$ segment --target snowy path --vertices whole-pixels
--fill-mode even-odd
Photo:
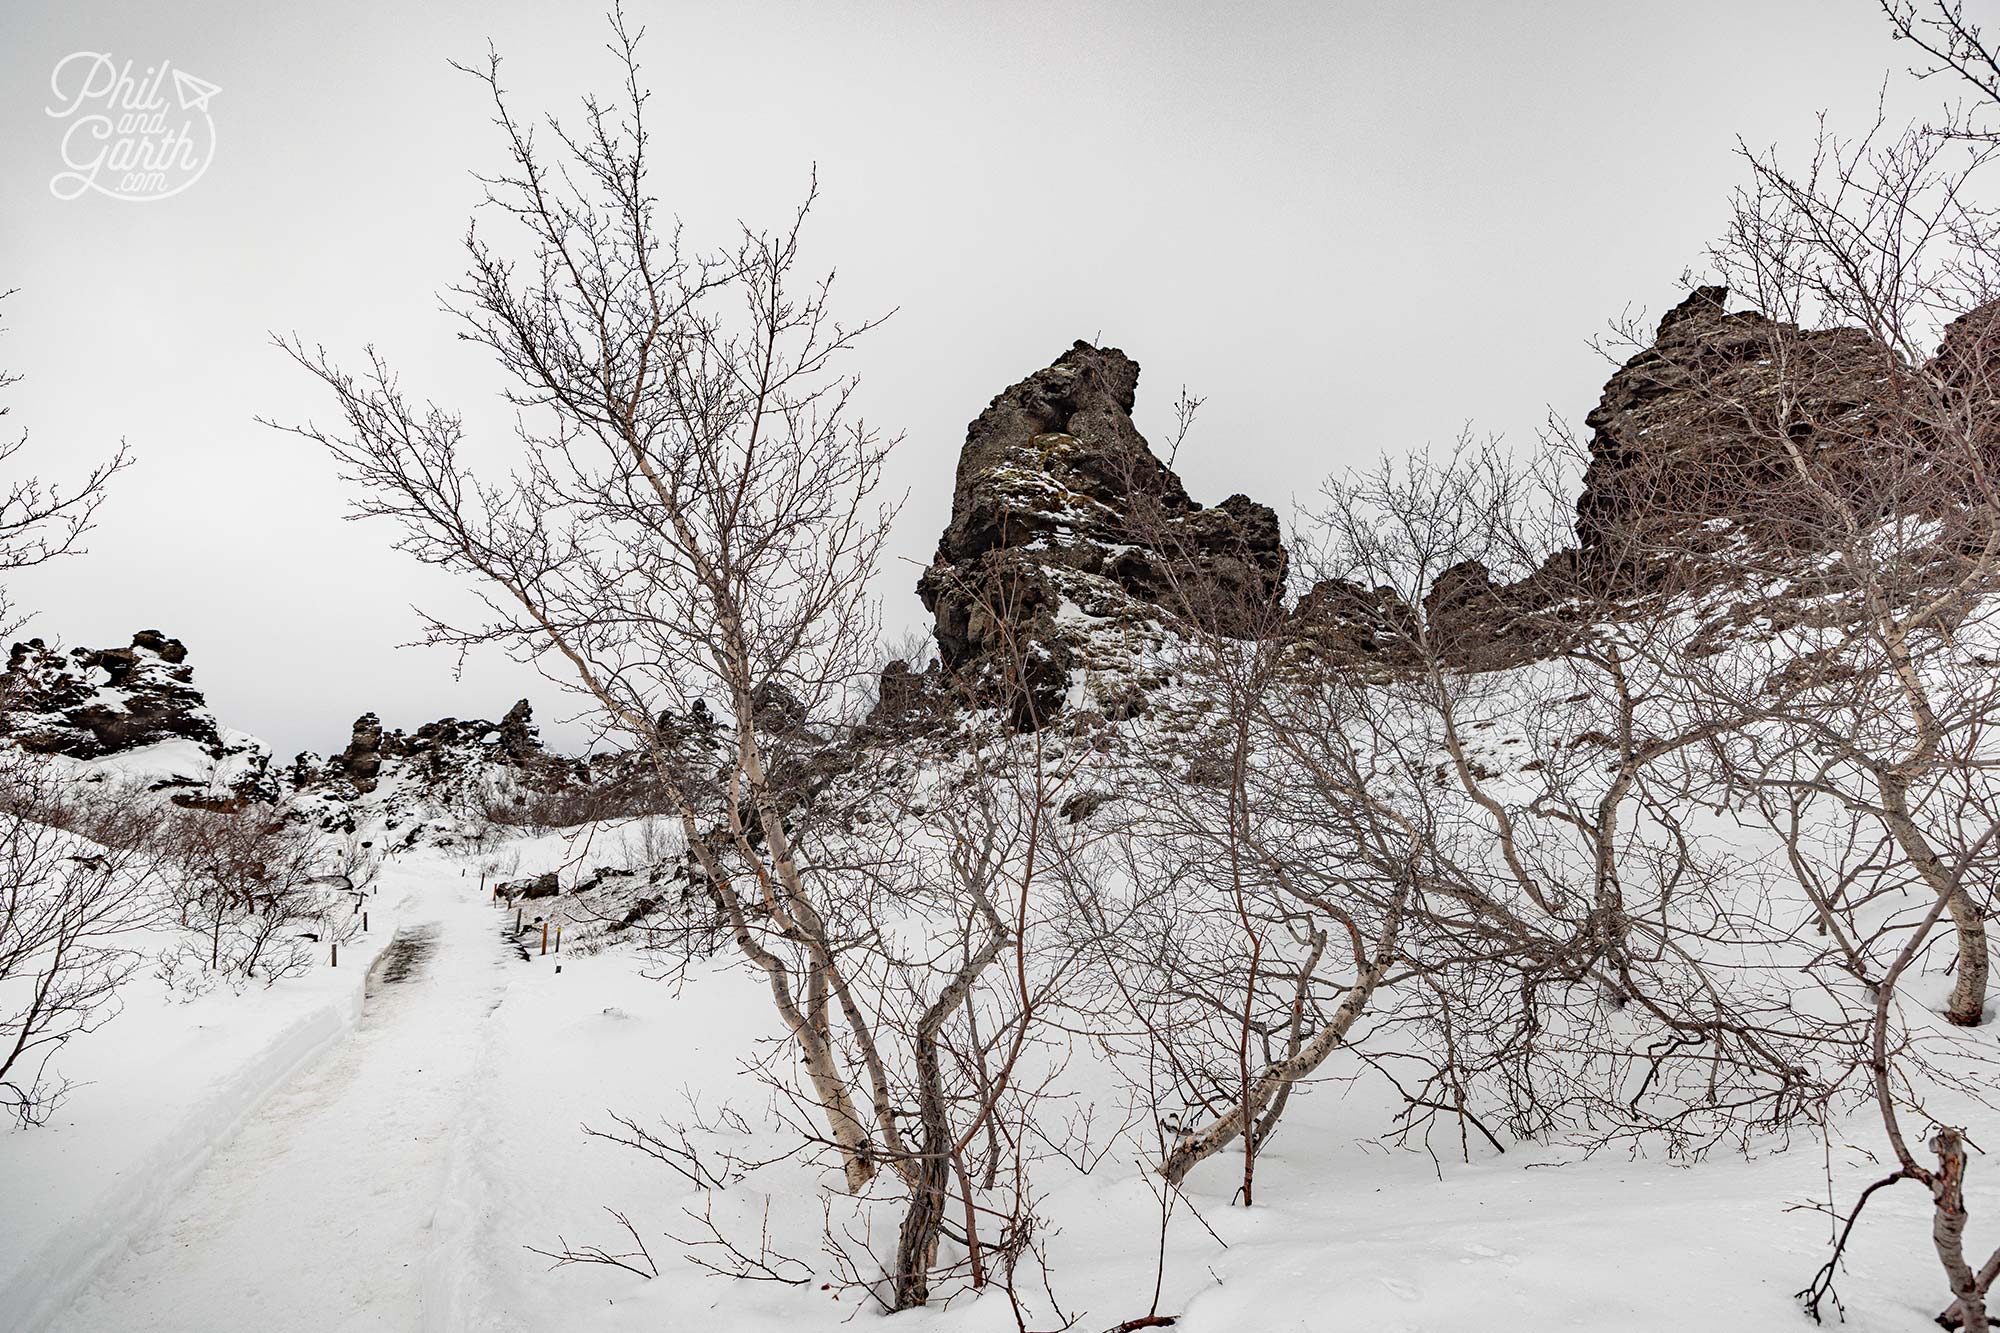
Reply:
[[[479,1071],[480,1025],[501,999],[505,951],[494,914],[459,878],[410,885],[396,915],[405,923],[372,978],[362,1019],[351,1041],[273,1096],[199,1172],[164,1220],[94,1281],[54,1327],[64,1333],[107,1333],[279,1329],[354,1333],[420,1329],[426,1322],[424,1291],[435,1242],[433,1224],[451,1177],[453,1129],[471,1097]]]

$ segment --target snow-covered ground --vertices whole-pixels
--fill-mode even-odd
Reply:
[[[1306,1099],[1260,1165],[1258,1207],[1231,1208],[1234,1162],[1209,1162],[1190,1182],[1200,1220],[1180,1211],[1172,1223],[1159,1308],[1192,1333],[1306,1330],[1711,1330],[1728,1333],[1811,1327],[1793,1296],[1824,1260],[1830,1222],[1809,1206],[1826,1195],[1829,1158],[1814,1144],[1749,1162],[1724,1156],[1691,1168],[1608,1156],[1585,1162],[1528,1150],[1464,1165],[1371,1144],[1382,1108],[1351,1103],[1331,1086]],[[727,1281],[694,1268],[670,1239],[701,1232],[682,1210],[702,1207],[692,1188],[626,1149],[580,1135],[579,1122],[607,1125],[606,1111],[686,1119],[690,1089],[710,1114],[730,1097],[754,1121],[762,1100],[735,1071],[746,1016],[763,1012],[745,977],[706,975],[676,994],[626,955],[574,959],[559,977],[543,966],[512,984],[485,1045],[490,1061],[471,1125],[480,1184],[476,1254],[488,1265],[469,1280],[446,1328],[503,1330],[835,1329],[876,1315],[817,1288]],[[1050,1190],[1050,1281],[1065,1313],[1095,1333],[1149,1311],[1157,1260],[1158,1204],[1135,1162],[1112,1162]],[[1841,1283],[1849,1328],[1865,1333],[1932,1328],[1940,1285],[1930,1252],[1928,1196],[1910,1186],[1876,1198]],[[791,1162],[754,1173],[732,1206],[736,1239],[756,1241],[765,1189],[770,1191],[776,1248],[812,1260],[818,1211],[804,1196],[814,1176]],[[663,1270],[658,1281],[603,1267],[551,1268],[521,1246],[552,1247],[560,1230],[571,1242],[630,1248],[602,1208],[629,1215]],[[987,1333],[1016,1328],[1003,1298],[894,1317],[898,1327]],[[1857,1148],[1831,1157],[1843,1204],[1882,1170]],[[1975,1180],[1973,1214],[2000,1226],[2000,1176]]]
[[[173,1004],[138,998],[114,1023],[75,1047],[72,1075],[87,1078],[51,1127],[0,1134],[8,1202],[0,1221],[0,1328],[112,1333],[140,1330],[831,1330],[877,1317],[849,1290],[723,1280],[686,1261],[701,1196],[665,1169],[581,1130],[618,1112],[646,1124],[740,1110],[754,1138],[769,1102],[740,1064],[769,1033],[769,1006],[748,978],[715,964],[672,986],[627,951],[521,957],[504,939],[511,920],[482,893],[476,863],[425,851],[390,860],[371,905],[370,953],[399,938],[362,993],[364,951],[269,990]],[[1168,1234],[1158,1308],[1192,1333],[1244,1330],[1760,1330],[1810,1327],[1794,1299],[1826,1252],[1828,1172],[1843,1203],[1882,1169],[1859,1147],[1716,1159],[1691,1167],[1605,1156],[1583,1161],[1527,1149],[1463,1164],[1372,1143],[1382,1106],[1331,1083],[1305,1097],[1260,1165],[1258,1207],[1231,1208],[1231,1162],[1206,1163]],[[1093,1173],[1044,1179],[1049,1283],[1062,1312],[1095,1333],[1152,1309],[1159,1207],[1138,1162],[1111,1157]],[[1908,1186],[1873,1203],[1841,1285],[1850,1330],[1923,1330],[1940,1304],[1925,1195]],[[754,1244],[768,1217],[774,1248],[817,1262],[819,1172],[797,1159],[761,1168],[714,1203],[719,1226]],[[604,1208],[629,1215],[662,1271],[656,1281],[602,1266],[553,1267],[527,1248],[626,1242]],[[979,1332],[1016,1328],[1004,1298],[992,1295],[896,1318],[898,1327]],[[2000,1220],[2000,1173],[1973,1171],[1974,1240]],[[892,1205],[873,1215],[874,1243],[887,1249]],[[835,1219],[858,1231],[872,1224],[860,1209]]]
[[[409,893],[415,866],[396,866],[368,905],[370,930],[345,944],[337,967],[322,966],[273,988],[234,994],[223,988],[190,1000],[177,1000],[151,971],[141,971],[125,988],[117,1016],[61,1052],[57,1069],[76,1085],[47,1126],[0,1130],[0,1180],[5,1180],[5,1206],[0,1208],[0,1329],[41,1328],[98,1268],[167,1210],[203,1163],[277,1087],[328,1057],[360,1017],[366,969],[392,931],[392,919]]]
[[[53,1327],[67,1330],[269,1328],[364,1330],[419,1326],[434,1222],[444,1198],[454,1131],[473,1086],[480,1025],[501,994],[503,948],[497,920],[456,866],[422,862],[400,868],[396,936],[370,977],[360,1021],[349,1039],[279,1090],[219,1148],[160,1219],[138,1235]]]

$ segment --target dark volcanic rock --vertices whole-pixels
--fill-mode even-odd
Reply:
[[[130,755],[157,746],[164,748],[114,770],[155,790],[174,789],[176,802],[233,809],[250,800],[273,800],[266,749],[256,739],[221,729],[194,680],[186,646],[154,629],[137,633],[128,648],[57,650],[39,638],[13,645],[0,678],[0,737],[28,752],[91,761]]]
[[[385,729],[376,713],[368,713],[355,720],[347,747],[322,764],[309,754],[299,754],[291,769],[293,787],[303,789],[338,780],[359,793],[369,793],[384,779],[385,765],[399,760],[399,772],[410,774],[424,786],[440,792],[462,786],[476,770],[491,764],[517,770],[561,769],[566,777],[570,766],[547,755],[541,744],[529,701],[522,699],[499,720],[444,718],[424,724],[411,733]]]
[[[971,425],[958,464],[952,519],[917,589],[933,616],[945,668],[983,678],[992,694],[1012,707],[1021,722],[1046,720],[1060,708],[1077,669],[1117,669],[1109,640],[1159,621],[1190,620],[1223,633],[1252,634],[1282,597],[1287,559],[1275,513],[1239,495],[1207,510],[1190,499],[1178,477],[1153,454],[1132,420],[1139,366],[1120,351],[1079,342],[1054,363],[1001,393]]]
[[[2000,431],[2000,300],[1979,307],[1953,321],[1945,330],[1939,349],[1925,369],[1941,389],[1939,409],[1959,428],[1972,423],[1989,455],[2000,452],[2000,439],[1989,438]]]
[[[371,712],[358,717],[352,727],[349,744],[342,753],[334,758],[328,768],[346,778],[358,791],[366,792],[373,789],[381,768],[383,732],[379,716]]]
[[[870,721],[888,722],[900,717],[914,704],[921,691],[921,677],[910,669],[909,663],[901,658],[887,663],[880,674],[876,704],[870,714]]]
[[[537,876],[519,880],[499,883],[497,887],[500,892],[509,898],[535,899],[556,896],[560,891],[557,872],[550,871]]]
[[[1591,460],[1577,507],[1577,537],[1582,550],[1618,559],[1646,558],[1700,547],[1718,533],[1740,528],[1762,536],[1807,537],[1825,513],[1803,500],[1790,449],[1810,461],[1819,480],[1865,503],[1881,463],[1870,443],[1881,433],[1884,397],[1891,379],[1904,367],[1893,352],[1862,329],[1840,328],[1812,331],[1751,311],[1728,313],[1724,287],[1702,287],[1662,317],[1654,345],[1631,358],[1612,376],[1597,407],[1588,415]]]
[[[877,700],[866,719],[867,726],[879,733],[909,734],[921,731],[949,713],[952,697],[940,663],[934,660],[924,672],[913,671],[905,660],[897,659],[886,664],[879,676]]]
[[[1346,579],[1328,579],[1317,584],[1301,598],[1293,613],[1292,630],[1329,660],[1355,664],[1407,656],[1420,628],[1412,608],[1394,589],[1386,587],[1368,588]]]
[[[516,702],[498,723],[498,746],[502,755],[517,763],[527,762],[542,754],[538,730],[533,723],[531,704],[524,698]]]
[[[1862,328],[1809,329],[1753,311],[1729,311],[1726,287],[1697,288],[1659,321],[1654,342],[1617,368],[1588,418],[1590,460],[1576,507],[1576,544],[1509,583],[1473,561],[1447,568],[1420,597],[1336,577],[1301,598],[1284,630],[1327,660],[1394,672],[1425,653],[1466,670],[1495,670],[1559,653],[1587,628],[1581,621],[1633,600],[1741,575],[1753,550],[1774,570],[1811,562],[1838,510],[1865,523],[1894,511],[1944,518],[1969,512],[1978,482],[1974,461],[2000,466],[2000,302],[1981,307],[1951,323],[1934,358],[1917,367]],[[1002,392],[971,425],[959,460],[951,521],[920,584],[946,670],[1034,724],[1081,696],[1110,720],[1143,709],[1150,681],[1130,668],[1179,621],[1235,636],[1271,632],[1288,564],[1275,514],[1239,495],[1205,510],[1151,451],[1132,420],[1139,367],[1121,352],[1079,342],[1052,365]],[[914,678],[894,668],[884,676],[878,717],[895,719],[916,695]]]
[[[1915,368],[1863,329],[1810,330],[1751,311],[1729,312],[1727,288],[1698,288],[1660,320],[1654,343],[1618,368],[1589,416],[1591,459],[1576,507],[1576,548],[1557,552],[1526,577],[1502,585],[1474,561],[1446,568],[1422,597],[1420,617],[1395,594],[1334,579],[1312,590],[1295,611],[1301,636],[1333,660],[1397,665],[1419,632],[1437,658],[1467,670],[1495,669],[1550,656],[1579,632],[1584,607],[1603,616],[1627,599],[1737,576],[1749,563],[1772,569],[1808,566],[1842,509],[1866,522],[1894,511],[1949,519],[1978,497],[1966,439],[1989,464],[1999,458],[2000,390],[2000,303],[1984,306],[1952,322],[1932,360]]]
[[[803,701],[791,690],[778,682],[767,680],[759,684],[752,693],[753,721],[760,734],[776,737],[788,736],[809,722],[809,710]]]
[[[218,756],[224,747],[214,718],[194,681],[184,645],[150,629],[136,635],[130,648],[97,650],[78,648],[64,654],[38,639],[12,645],[5,675],[0,677],[0,732],[30,752],[96,759],[169,740],[187,740]]]
[[[1497,584],[1484,564],[1466,560],[1442,570],[1415,609],[1391,587],[1369,589],[1347,580],[1324,580],[1302,597],[1293,614],[1291,632],[1326,661],[1392,672],[1413,668],[1429,654],[1459,669],[1482,671],[1515,666],[1550,655],[1570,629],[1559,609],[1566,586],[1547,569],[1515,583]]]

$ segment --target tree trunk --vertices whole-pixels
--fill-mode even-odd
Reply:
[[[980,949],[967,957],[952,980],[920,1017],[913,1039],[921,1139],[919,1153],[905,1177],[910,1183],[911,1199],[900,1230],[893,1284],[895,1311],[926,1305],[929,1297],[928,1274],[934,1263],[945,1214],[950,1172],[958,1150],[950,1128],[937,1036],[951,1012],[962,1004],[969,1005],[974,983],[1006,945],[1006,936],[992,907],[981,894],[977,902],[992,932]],[[973,1215],[969,1195],[967,1199],[968,1225]],[[968,1226],[968,1244],[974,1243]]]
[[[835,1053],[826,1020],[825,976],[817,965],[808,972],[809,1002],[805,1012],[799,1010],[785,963],[755,941],[741,903],[697,831],[692,814],[684,809],[681,814],[684,833],[704,872],[711,897],[729,922],[738,950],[764,973],[777,1009],[798,1046],[820,1109],[827,1119],[830,1135],[840,1151],[848,1192],[857,1194],[873,1180],[875,1168],[867,1131],[857,1115]]]
[[[1963,888],[1953,890],[1947,904],[1957,930],[1957,958],[1955,982],[1946,1013],[1947,1020],[1959,1026],[1976,1026],[1982,1021],[1989,980],[1990,961],[1985,922],[1977,906]]]
[[[1343,1043],[1347,1033],[1364,1010],[1373,990],[1389,967],[1395,928],[1394,913],[1377,954],[1364,968],[1329,1022],[1296,1054],[1267,1066],[1255,1081],[1246,1099],[1177,1141],[1158,1169],[1164,1180],[1178,1186],[1193,1167],[1231,1144],[1271,1105],[1280,1091],[1313,1071]]]
[[[1957,932],[1957,959],[1955,983],[1946,1011],[1947,1020],[1958,1026],[1977,1026],[1982,1020],[1989,979],[1990,964],[1985,925],[1981,911],[1960,882],[1949,871],[1909,812],[1901,783],[1878,778],[1889,829],[1927,884],[1945,898]]]
[[[920,1032],[915,1045],[921,1145],[911,1176],[911,1198],[900,1229],[894,1278],[894,1310],[902,1310],[927,1305],[929,1295],[928,1274],[934,1263],[945,1214],[950,1164],[950,1133],[942,1091],[938,1049],[934,1034]]]
[[[1940,1164],[1930,1183],[1934,1199],[1933,1242],[1955,1297],[1952,1304],[1939,1316],[1938,1322],[1946,1328],[1982,1330],[1988,1327],[1985,1298],[1986,1287],[1965,1258],[1963,1244],[1968,1217],[1964,1199],[1964,1177],[1967,1163],[1965,1141],[1960,1130],[1949,1127],[1939,1128],[1931,1144]]]

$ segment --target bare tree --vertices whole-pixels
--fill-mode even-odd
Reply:
[[[169,872],[168,898],[180,924],[196,940],[191,956],[201,969],[237,984],[258,978],[267,985],[308,968],[317,943],[329,944],[353,934],[359,899],[354,872],[367,873],[359,847],[334,848],[320,833],[270,806],[253,805],[237,812],[174,808],[163,810],[144,846]]]
[[[1791,871],[1838,966],[1860,982],[1870,1001],[1854,1020],[1878,1111],[1900,1167],[1886,1182],[1916,1179],[1933,1193],[1935,1245],[1952,1293],[1946,1327],[1984,1327],[1986,1293],[2000,1258],[1977,1270],[1963,1256],[1965,1131],[1933,1122],[1931,1167],[1917,1162],[1902,1121],[1925,1116],[1923,1088],[1953,1079],[1927,1056],[1906,982],[1931,957],[1936,925],[1950,921],[1948,1023],[1976,1027],[1989,1013],[1991,889],[2000,804],[1991,776],[1992,738],[2000,701],[1990,670],[1995,595],[2000,592],[2000,491],[1993,474],[2000,345],[1992,299],[2000,293],[2000,214],[1983,203],[1980,184],[1995,147],[1975,119],[1990,112],[1992,65],[1977,27],[1954,5],[1884,4],[1897,31],[1980,91],[1985,103],[1953,110],[1940,128],[1872,132],[1851,142],[1823,133],[1810,160],[1795,170],[1771,154],[1744,154],[1751,174],[1713,258],[1719,277],[1776,317],[1758,335],[1770,388],[1752,404],[1718,391],[1712,411],[1727,413],[1748,452],[1769,460],[1773,478],[1756,521],[1744,524],[1732,558],[1745,585],[1779,592],[1762,602],[1767,628],[1718,627],[1721,669],[1703,682],[1707,696],[1758,721],[1718,755],[1723,779],[1780,834]],[[1803,1296],[1817,1317],[1839,1252]]]
[[[902,1170],[909,1192],[890,1273],[890,1310],[929,1304],[935,1284],[954,1277],[979,1290],[996,1270],[1013,1295],[1012,1268],[1023,1252],[1034,1219],[1022,1182],[1040,1078],[1029,1073],[1037,1025],[1061,976],[1058,952],[1039,948],[1050,864],[1066,852],[1055,819],[1059,788],[1073,767],[1051,757],[1038,731],[990,753],[975,748],[959,772],[896,806],[909,837],[884,864],[892,877],[883,903],[889,915],[917,911],[925,927],[913,949],[881,952],[888,983],[872,987],[884,1004],[879,1026],[906,1042],[903,1078],[916,1123]],[[939,1243],[949,1233],[965,1255],[954,1273],[938,1267]],[[886,942],[888,928],[871,935]]]
[[[108,492],[109,480],[129,464],[129,455],[122,444],[110,457],[69,488],[45,482],[34,476],[0,476],[0,635],[12,634],[26,619],[12,604],[3,579],[12,573],[38,566],[63,556],[80,553],[82,542]],[[0,433],[0,472],[10,471],[29,440],[27,430],[12,434]],[[20,375],[0,369],[0,392],[19,382]],[[11,407],[0,403],[0,417],[8,416]],[[13,293],[0,291],[0,302]]]
[[[157,918],[157,887],[148,857],[130,845],[120,848],[89,842],[63,828],[68,801],[61,781],[46,766],[17,754],[0,755],[0,1107],[24,1125],[43,1123],[69,1085],[50,1071],[50,1060],[73,1038],[90,1032],[117,1012],[119,988],[142,961],[133,933]]]
[[[1124,788],[1127,899],[1118,905],[1120,925],[1100,919],[1098,947],[1144,1040],[1148,1096],[1172,1139],[1158,1166],[1171,1189],[1196,1165],[1232,1145],[1240,1146],[1240,1203],[1254,1203],[1257,1158],[1276,1130],[1294,1090],[1345,1044],[1393,959],[1407,881],[1378,898],[1354,890],[1364,875],[1348,876],[1338,904],[1308,888],[1310,856],[1286,819],[1295,812],[1283,796],[1288,764],[1274,737],[1275,698],[1296,686],[1297,668],[1286,605],[1256,581],[1200,576],[1217,562],[1251,562],[1248,550],[1212,549],[1199,558],[1143,486],[1130,486],[1132,539],[1156,553],[1166,605],[1179,632],[1162,664],[1198,703],[1196,712],[1159,721],[1172,742],[1143,748]],[[1187,438],[1199,400],[1182,394],[1171,455]],[[1329,945],[1335,937],[1351,948],[1352,976],[1335,979],[1345,947]]]
[[[1689,1155],[1777,1127],[1810,1112],[1856,1065],[1852,1041],[1768,979],[1769,958],[1792,947],[1791,928],[1752,907],[1764,890],[1739,852],[1692,816],[1717,801],[1705,757],[1743,718],[1690,703],[1682,686],[1697,628],[1683,613],[1694,589],[1661,569],[1642,571],[1616,551],[1562,552],[1567,506],[1554,452],[1524,464],[1492,449],[1463,448],[1442,461],[1411,460],[1333,484],[1306,557],[1330,573],[1299,608],[1288,657],[1260,698],[1255,832],[1260,862],[1295,903],[1356,946],[1351,998],[1371,1015],[1367,1043],[1343,1036],[1358,1063],[1389,1079],[1406,1100],[1405,1131],[1442,1121],[1504,1149],[1504,1136],[1654,1137]]]
[[[45,1119],[65,1088],[48,1076],[48,1059],[73,1037],[90,1031],[115,1011],[117,990],[137,961],[126,935],[147,919],[151,906],[143,872],[128,847],[95,847],[57,826],[74,804],[46,768],[10,749],[0,749],[0,998],[0,1105],[26,1125]],[[10,597],[7,576],[80,551],[113,476],[130,462],[122,446],[70,488],[47,483],[34,476],[0,476],[0,634],[10,634],[26,620]],[[28,444],[27,431],[0,434],[0,470],[9,470]],[[18,383],[20,376],[0,369],[0,392]],[[0,687],[0,738],[10,702]],[[0,403],[0,418],[12,409]]]
[[[1896,40],[1912,44],[1922,55],[1910,72],[1919,79],[1941,79],[1970,92],[1972,103],[1951,108],[1941,130],[1953,137],[1989,138],[1992,132],[1979,119],[2000,104],[2000,64],[1980,22],[1967,16],[1964,0],[1877,0]]]
[[[651,194],[649,135],[635,32],[614,12],[611,32],[624,83],[616,103],[586,98],[580,123],[548,122],[554,157],[509,107],[496,55],[469,72],[489,93],[511,164],[488,182],[488,207],[519,228],[518,259],[475,228],[466,237],[472,268],[449,302],[465,338],[491,351],[510,379],[521,462],[503,482],[482,482],[471,469],[459,416],[408,400],[379,356],[357,377],[294,338],[281,345],[336,393],[343,419],[338,429],[298,428],[330,451],[360,493],[356,514],[395,520],[405,552],[469,580],[492,616],[469,629],[430,620],[428,641],[463,649],[494,643],[549,669],[586,697],[602,724],[648,756],[742,957],[766,979],[775,1008],[797,1048],[850,1189],[861,1189],[877,1169],[869,1122],[886,1125],[887,1106],[863,1114],[838,1051],[837,1023],[858,1023],[815,879],[797,853],[772,759],[779,732],[837,710],[874,644],[869,581],[893,507],[876,499],[887,441],[853,414],[854,381],[837,364],[873,324],[845,325],[834,316],[829,280],[800,278],[802,245],[813,193],[782,228],[744,233],[719,251],[694,251]],[[721,702],[730,745],[720,790],[683,765],[661,720],[683,717],[706,698]],[[849,1027],[864,1066],[879,1064],[871,1032]]]

